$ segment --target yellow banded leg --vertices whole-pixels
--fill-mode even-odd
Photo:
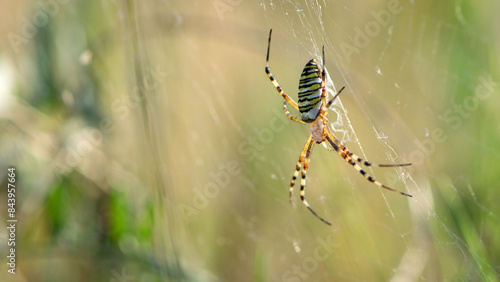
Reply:
[[[338,140],[327,128],[327,134],[331,139],[331,143],[333,147],[333,142],[339,148],[348,156],[359,163],[365,166],[370,166],[387,167],[391,167],[408,166],[412,164],[410,163],[398,164],[373,164],[369,162],[364,160],[355,154],[351,152],[342,144],[340,140]]]
[[[376,180],[371,176],[369,175],[358,165],[356,163],[353,159],[338,147],[334,142],[331,137],[331,132],[329,132],[329,133],[326,137],[327,140],[332,146],[335,150],[346,162],[350,164],[361,174],[369,181],[380,187],[400,194],[405,196],[412,197],[412,195],[396,190],[385,185]]]
[[[293,121],[294,121],[306,124],[307,123],[298,118],[291,115],[286,106],[287,104],[287,103],[285,100],[283,106],[283,111],[284,111],[287,117]]]
[[[307,152],[312,145],[313,144],[312,135],[310,135],[301,153],[298,161],[296,164],[296,168],[293,175],[290,185],[289,192],[289,202],[292,203],[292,194],[294,185],[300,170],[300,168],[303,162]]]
[[[291,99],[282,89],[279,85],[279,84],[274,78],[270,70],[269,65],[269,58],[271,39],[272,30],[271,28],[269,35],[267,53],[266,60],[266,64],[265,71],[267,75],[281,96],[293,107],[298,110],[298,106],[296,102]]]
[[[344,90],[345,86],[343,86],[331,100],[326,104],[326,108],[329,108],[335,100],[341,93]]]
[[[312,209],[308,203],[305,198],[305,190],[306,178],[306,174],[308,167],[312,150],[314,143],[311,139],[311,143],[308,147],[305,158],[304,163],[302,170],[301,186],[300,195],[301,200],[303,203],[309,210],[314,215],[323,222],[329,225],[331,225],[332,224],[321,217]]]

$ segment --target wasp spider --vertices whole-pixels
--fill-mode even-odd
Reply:
[[[290,184],[289,193],[289,199],[291,203],[293,188],[302,165],[300,196],[302,202],[314,215],[326,224],[331,225],[330,223],[318,215],[310,206],[305,198],[305,194],[306,172],[308,168],[311,154],[314,143],[320,144],[327,141],[331,146],[345,161],[351,165],[362,175],[369,181],[382,188],[399,193],[404,196],[413,197],[409,194],[398,191],[383,184],[376,180],[365,172],[357,163],[367,166],[390,167],[398,167],[411,165],[410,163],[402,164],[373,164],[362,159],[348,150],[333,134],[328,128],[327,110],[344,88],[344,86],[331,100],[327,101],[327,92],[325,78],[325,54],[323,45],[323,51],[322,68],[315,59],[311,59],[305,66],[300,77],[298,95],[298,103],[292,100],[282,89],[271,73],[269,67],[269,57],[272,29],[269,34],[265,72],[279,93],[284,99],[283,109],[288,118],[294,121],[310,125],[310,135],[301,153],[298,161]],[[300,118],[292,116],[287,109],[287,103],[300,112]]]

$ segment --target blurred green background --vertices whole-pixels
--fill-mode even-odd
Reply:
[[[500,51],[500,4],[496,1],[373,1],[366,3],[347,1],[253,1],[231,0],[189,1],[96,1],[42,0],[4,2],[1,13],[0,70],[0,219],[2,219],[0,281],[498,281],[500,273],[500,95],[499,57]],[[288,204],[288,187],[297,159],[309,133],[307,126],[291,122],[282,114],[282,99],[263,72],[269,28],[274,28],[270,60],[271,70],[283,88],[295,100],[299,75],[309,58],[321,59],[321,45],[325,45],[327,68],[337,89],[346,86],[341,98],[351,123],[342,122],[350,136],[345,143],[352,151],[376,163],[413,162],[412,167],[367,169],[381,182],[415,196],[411,199],[383,190],[368,182],[334,152],[314,146],[306,188],[309,204],[334,226],[329,227],[319,221],[301,204],[296,186],[293,205]],[[16,167],[16,275],[8,273],[8,167]],[[340,119],[330,111],[331,122]]]

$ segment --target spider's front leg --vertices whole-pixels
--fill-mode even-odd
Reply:
[[[299,110],[297,103],[290,98],[289,95],[284,92],[277,81],[272,74],[269,67],[269,61],[270,47],[271,41],[272,29],[270,29],[268,41],[268,46],[267,50],[266,63],[265,71],[267,75],[273,84],[276,88],[278,92],[285,100],[287,102],[293,107],[297,110]]]
[[[331,100],[326,104],[326,108],[329,108],[335,100],[341,93],[344,90],[345,86],[343,86]]]
[[[326,79],[325,60],[325,55],[324,46],[323,44],[322,51],[322,56],[323,54],[322,62],[323,66],[320,73],[321,75],[321,87],[322,91],[321,95],[322,105],[326,106],[327,105],[326,100],[327,95],[326,84]],[[326,109],[325,110],[326,112]]]

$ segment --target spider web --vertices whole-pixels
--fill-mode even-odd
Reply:
[[[426,145],[433,127],[428,124],[444,119],[440,113],[432,111],[427,103],[415,99],[415,89],[407,88],[404,71],[412,72],[413,68],[409,65],[421,51],[413,46],[417,41],[431,38],[436,41],[429,47],[429,57],[420,59],[417,68],[432,64],[441,46],[436,42],[445,34],[451,34],[451,41],[456,40],[465,21],[459,3],[454,8],[458,22],[436,19],[416,14],[412,0],[400,5],[409,21],[394,20],[399,16],[393,13],[386,23],[378,21],[378,29],[374,27],[380,14],[390,8],[388,3],[380,2],[368,8],[360,7],[356,4],[321,1],[264,1],[259,3],[274,34],[284,33],[287,44],[300,46],[298,53],[305,53],[321,62],[321,46],[325,46],[327,70],[330,70],[327,81],[329,96],[333,96],[340,87],[335,88],[334,84],[345,84],[346,88],[341,96],[332,106],[329,117],[331,130],[343,143],[366,159],[364,144],[376,142],[390,164],[407,162],[415,148],[406,153],[404,144],[399,147],[398,142]],[[394,235],[403,238],[405,252],[400,253],[399,260],[392,265],[392,281],[412,281],[434,277],[424,270],[432,260],[432,252],[440,253],[439,259],[446,267],[443,277],[465,280],[483,279],[495,281],[494,272],[498,273],[498,266],[480,257],[485,254],[470,246],[471,242],[449,225],[446,216],[438,215],[431,188],[432,182],[428,177],[416,176],[415,170],[396,168],[398,179],[388,184],[395,184],[403,191],[410,191],[415,197],[411,199],[396,199],[400,201],[408,201],[410,219],[414,225],[409,228],[400,224],[401,217],[393,207],[395,199],[380,191],[387,211],[394,224],[383,222],[376,223],[395,230]],[[412,135],[398,116],[405,116],[405,111],[412,106],[427,114],[426,122],[422,127],[423,134]],[[389,96],[396,101],[383,102],[387,93],[376,93],[367,87],[359,76],[359,72],[365,74],[371,72],[372,82],[380,81],[398,94]],[[359,53],[349,53],[337,38],[342,38],[352,47],[360,29],[371,34],[367,36],[368,45],[358,49]],[[294,250],[300,255],[304,238],[292,222],[293,228],[287,238]],[[447,70],[438,69],[429,76],[435,80],[439,78],[457,81]],[[319,214],[332,213],[332,209],[325,209],[318,206],[327,204],[326,198],[332,199],[324,194],[317,198],[325,201],[314,201]],[[385,69],[395,58],[390,55],[396,48],[403,49],[397,62],[390,66],[396,70]],[[346,279],[357,280],[362,278],[339,273],[333,276],[324,276],[330,279]],[[354,100],[354,110],[347,111],[341,100]],[[354,27],[341,24],[339,19],[351,19],[358,24]],[[363,141],[359,140],[356,130],[357,126],[365,128]],[[377,105],[389,111],[390,119],[386,118],[377,110]],[[486,207],[485,211],[498,223],[499,215]],[[352,123],[349,117],[353,114],[367,126]],[[468,40],[483,41],[479,36],[468,33]],[[403,39],[394,37],[396,31],[408,34]],[[477,207],[485,207],[477,198],[471,197]],[[460,265],[468,265],[476,263],[476,267],[469,267],[464,271]],[[378,171],[368,170],[373,176],[384,175]],[[466,199],[475,194],[468,184],[470,195],[465,194]],[[440,188],[447,185],[454,186],[449,179]],[[356,252],[351,252],[352,260],[357,260]],[[317,149],[311,158],[316,158],[320,153]],[[436,30],[430,31],[429,26],[437,26]],[[352,61],[361,62],[359,66],[353,65]],[[371,130],[371,135],[366,135],[366,129]],[[307,260],[309,253],[301,258]],[[282,45],[278,48],[292,48]],[[475,85],[479,84],[476,76]],[[371,56],[376,59],[366,59]]]
[[[330,109],[329,121],[332,132],[346,145],[352,146],[352,142],[357,146],[361,156],[366,159],[362,144],[358,138],[349,117],[347,109],[343,106],[342,99],[348,95],[352,96],[348,98],[354,98],[359,107],[360,111],[357,115],[361,114],[365,120],[372,124],[371,129],[375,139],[382,143],[386,147],[387,155],[392,162],[398,157],[396,150],[391,147],[388,136],[380,128],[380,122],[375,118],[357,90],[358,88],[349,73],[341,69],[347,68],[342,57],[343,55],[337,44],[333,43],[328,36],[325,27],[323,12],[327,3],[315,1],[296,2],[294,1],[272,1],[268,3],[272,16],[276,12],[285,11],[285,19],[287,26],[280,28],[286,32],[288,28],[294,39],[294,43],[302,46],[302,51],[306,52],[319,61],[322,62],[321,51],[323,43],[327,54],[326,62],[328,95],[330,100],[336,94],[338,90],[331,77],[328,68],[334,68],[339,80],[346,84],[346,92],[351,92],[348,94],[341,94],[332,105]],[[374,66],[373,70],[381,75],[381,71],[378,66]],[[353,12],[345,11],[345,7],[344,12],[350,13],[354,17],[356,16]],[[391,45],[390,38],[388,38],[387,46]],[[268,11],[264,3],[263,10]],[[383,60],[383,53],[378,60]],[[403,176],[401,169],[400,176]],[[389,30],[393,27],[388,27]]]
[[[306,1],[302,2],[288,1],[272,1],[263,4],[263,8],[268,14],[270,18],[281,11],[285,14],[285,23],[280,26],[281,31],[290,32],[293,36],[293,42],[303,47],[302,49],[320,62],[322,61],[321,52],[322,45],[324,44],[326,53],[327,85],[330,100],[338,91],[327,69],[333,68],[339,80],[346,84],[346,92],[353,96],[358,104],[362,114],[368,122],[372,123],[372,129],[375,136],[371,140],[377,140],[383,144],[388,157],[397,155],[395,150],[390,146],[389,137],[379,129],[379,123],[376,118],[370,116],[370,110],[357,92],[357,87],[349,73],[342,70],[347,67],[342,59],[342,53],[338,46],[330,38],[323,18],[332,19],[323,14],[327,3],[319,1]],[[357,145],[357,150],[364,159],[366,158],[362,145],[349,118],[348,112],[341,101],[348,94],[344,92],[332,105],[329,116],[330,128],[340,141],[351,148],[353,144]],[[399,177],[407,179],[418,187],[409,174],[405,174],[404,170],[398,169]],[[392,217],[396,217],[384,193],[381,194]],[[355,13],[346,7],[338,9],[356,18]],[[297,241],[301,240],[290,238],[296,250],[300,250]],[[328,29],[341,29],[333,21],[333,27]],[[380,73],[380,69],[374,65],[373,70]],[[322,143],[329,150],[328,144]],[[388,40],[387,45],[392,44]],[[394,156],[390,159],[394,162]],[[275,21],[270,20],[275,25]],[[329,11],[333,10],[330,6]]]

